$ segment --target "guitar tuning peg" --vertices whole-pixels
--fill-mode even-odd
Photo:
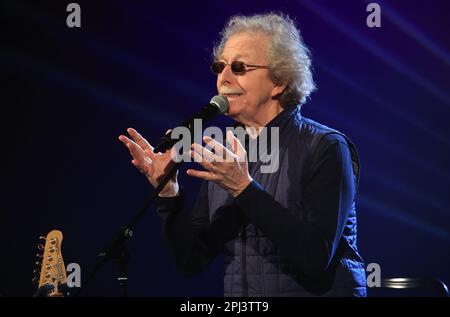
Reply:
[[[41,244],[37,244],[37,246],[38,250],[43,251],[44,250],[44,246]]]
[[[44,242],[47,238],[43,236],[41,236],[37,239],[42,240],[44,240]]]
[[[36,261],[35,264],[36,267],[41,267],[42,266],[42,262],[38,261]]]
[[[32,284],[37,284],[39,280],[40,276],[40,268],[36,268],[33,270],[32,277]],[[40,262],[35,262],[38,263]]]
[[[42,259],[43,257],[43,255],[38,253],[35,255],[37,259]]]

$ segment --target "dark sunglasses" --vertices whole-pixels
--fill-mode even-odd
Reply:
[[[241,61],[234,61],[230,64],[228,64],[222,61],[216,61],[211,65],[211,69],[213,73],[217,75],[221,73],[227,65],[230,65],[232,73],[236,75],[243,75],[248,71],[249,71],[260,68],[264,68],[268,69],[270,67],[266,66],[252,65],[248,65]],[[248,69],[248,67],[252,68],[254,69]]]

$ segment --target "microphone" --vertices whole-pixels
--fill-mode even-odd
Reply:
[[[186,120],[178,126],[183,126],[190,129],[195,119],[200,119],[205,122],[210,120],[219,114],[225,113],[228,109],[229,105],[228,101],[224,96],[216,95],[211,99],[209,104],[205,106],[199,111],[190,118]],[[154,153],[164,152],[172,147],[179,140],[171,138],[172,130],[171,130],[162,137],[158,145],[154,149]]]

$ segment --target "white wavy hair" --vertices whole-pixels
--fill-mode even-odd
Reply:
[[[274,13],[250,15],[248,16],[237,15],[231,17],[220,34],[221,38],[218,44],[214,47],[213,54],[213,59],[218,60],[223,52],[225,44],[230,37],[236,34],[244,32],[260,32],[269,36],[271,40],[268,47],[267,56],[270,77],[275,85],[288,85],[279,98],[280,104],[284,107],[301,104],[305,103],[307,99],[316,88],[312,75],[310,54],[309,50],[304,43],[300,32],[291,18],[287,15]]]

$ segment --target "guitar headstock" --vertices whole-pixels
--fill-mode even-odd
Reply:
[[[35,263],[40,265],[40,269],[34,271],[40,275],[34,277],[34,281],[39,280],[38,285],[38,289],[45,289],[49,290],[48,296],[52,297],[63,296],[59,289],[59,286],[67,283],[67,276],[61,250],[61,246],[63,238],[61,231],[57,230],[53,230],[48,233],[46,237],[39,237],[46,243],[43,245],[39,243],[38,247],[41,254],[37,253],[37,257],[43,261]]]

